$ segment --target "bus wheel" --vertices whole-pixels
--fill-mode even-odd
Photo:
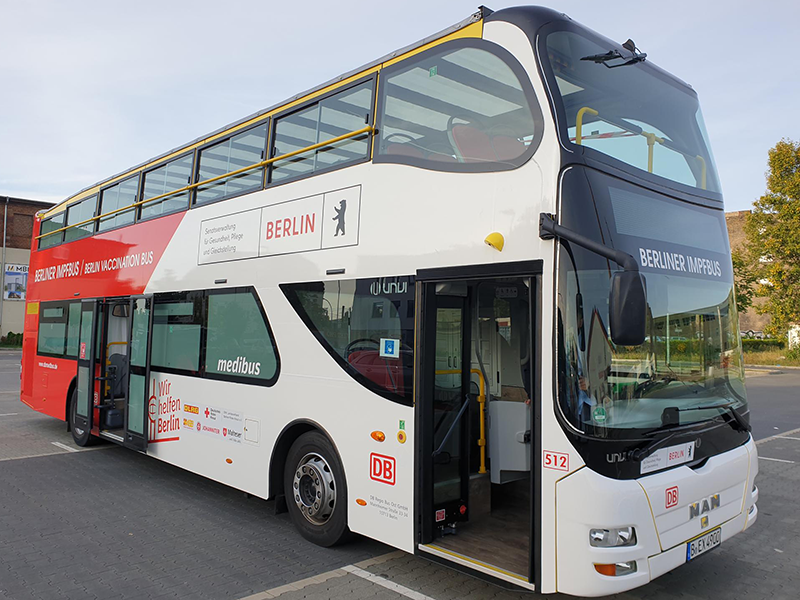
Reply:
[[[77,388],[73,392],[70,403],[69,421],[70,429],[74,442],[79,446],[84,447],[92,445],[96,440],[91,434],[91,432],[80,428],[75,425],[77,406]]]
[[[311,431],[300,436],[294,443],[288,453],[284,477],[284,486],[288,509],[294,524],[305,538],[320,546],[329,547],[346,541],[349,534],[347,523],[347,493],[344,473],[337,454],[330,441],[319,432]]]

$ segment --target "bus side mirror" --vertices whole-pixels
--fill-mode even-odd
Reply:
[[[614,344],[620,346],[637,346],[644,342],[646,330],[646,296],[643,279],[638,271],[627,270],[614,273],[612,277],[609,304],[611,338]]]

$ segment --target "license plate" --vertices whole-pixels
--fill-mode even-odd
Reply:
[[[721,544],[721,528],[714,529],[706,534],[687,543],[687,562],[697,557],[702,554],[711,550]]]

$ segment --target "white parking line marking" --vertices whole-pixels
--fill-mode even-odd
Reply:
[[[799,437],[781,436],[777,436],[781,439],[787,439],[791,440],[800,441],[800,439]],[[1,414],[0,416],[2,416]]]
[[[414,600],[435,600],[431,597],[373,574],[353,565],[342,567],[342,569],[366,580]]]
[[[3,413],[5,414],[0,414],[0,417],[11,416],[16,416],[20,413]]]
[[[51,444],[58,447],[70,452],[79,452],[79,450],[71,447],[59,442],[51,442]]]
[[[775,434],[775,435],[760,439],[755,441],[756,445],[760,445],[775,439],[778,439],[789,435],[800,434],[800,428],[788,431],[787,431],[782,434]]]
[[[762,456],[758,456],[759,460],[765,460],[779,462],[793,464],[795,463],[795,461],[782,459],[772,458]]]

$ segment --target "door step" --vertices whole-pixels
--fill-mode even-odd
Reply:
[[[124,437],[110,432],[104,431],[100,431],[99,437],[111,440],[120,443],[124,443]]]

